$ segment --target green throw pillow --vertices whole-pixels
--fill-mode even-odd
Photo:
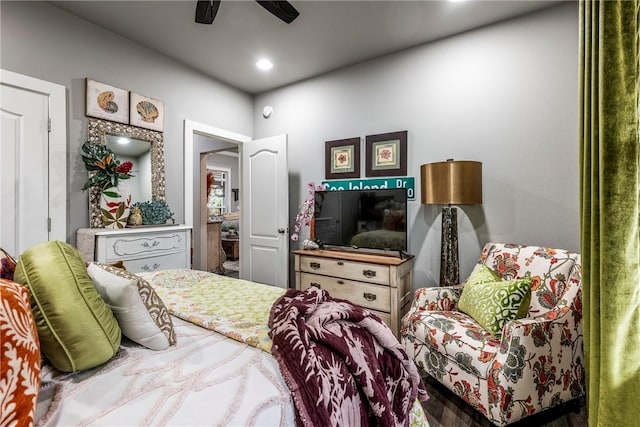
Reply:
[[[465,282],[465,284],[472,284],[501,281],[501,279],[491,268],[484,264],[480,263],[475,266],[472,272],[469,277]]]
[[[74,372],[95,367],[111,359],[119,349],[121,337],[121,330],[111,310],[101,298],[88,274],[83,260],[78,250],[69,244],[58,241],[50,241],[31,247],[20,256],[17,263],[14,277],[15,281],[28,287],[30,292],[32,310],[36,323],[42,351],[56,369],[65,372]]]
[[[497,337],[501,337],[503,325],[508,321],[524,317],[528,313],[531,295],[531,282],[528,278],[505,281],[500,281],[481,283],[467,283],[464,287],[458,305],[459,310],[469,315],[493,335]]]

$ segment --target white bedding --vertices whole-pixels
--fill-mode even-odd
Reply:
[[[118,355],[103,366],[77,374],[61,374],[47,366],[42,367],[44,373],[36,416],[40,426],[72,426],[177,425],[188,426],[214,425],[237,426],[294,426],[295,420],[290,393],[280,374],[276,361],[270,354],[211,331],[173,317],[178,345],[162,351],[152,351],[125,340]]]
[[[123,338],[119,353],[111,360],[100,367],[74,374],[63,374],[45,364],[41,372],[42,381],[36,413],[37,426],[189,426],[295,426],[295,415],[291,394],[282,376],[277,362],[270,353],[235,339],[245,338],[243,327],[251,332],[256,324],[256,312],[265,301],[270,303],[278,297],[267,291],[254,298],[240,295],[236,297],[250,306],[254,315],[237,323],[235,310],[218,310],[229,317],[209,316],[212,295],[221,295],[211,291],[217,286],[222,288],[223,295],[232,298],[224,287],[226,278],[210,273],[177,270],[164,272],[158,277],[144,276],[158,292],[166,286],[164,296],[170,312],[178,314],[182,310],[188,310],[182,316],[207,327],[214,326],[234,339],[171,315],[178,344],[161,351],[151,350]],[[410,414],[410,427],[428,427],[428,422],[417,399]],[[244,340],[254,344],[262,342],[259,338]],[[233,279],[236,286],[241,286],[244,281]],[[193,294],[182,294],[187,287]],[[226,331],[233,324],[235,332]],[[258,320],[258,324],[266,323],[266,319]]]

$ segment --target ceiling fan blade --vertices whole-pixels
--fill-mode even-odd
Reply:
[[[198,0],[196,5],[195,22],[203,24],[211,24],[213,21],[216,15],[221,2],[220,0]]]
[[[271,13],[283,21],[289,24],[299,16],[299,12],[287,1],[264,1],[256,0],[259,4]]]

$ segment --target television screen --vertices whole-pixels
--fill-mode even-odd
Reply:
[[[346,246],[375,249],[407,251],[407,196],[406,189],[368,189],[366,190],[327,191],[315,191],[315,200],[314,216],[315,226],[315,236],[322,245]]]

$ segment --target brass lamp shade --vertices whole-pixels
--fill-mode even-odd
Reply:
[[[482,204],[482,163],[475,161],[451,161],[439,162],[421,165],[421,198],[423,204]]]
[[[457,219],[457,210],[451,204],[482,204],[482,163],[474,161],[448,161],[426,164],[421,166],[421,198],[423,204],[433,204],[450,205],[443,207],[442,214],[441,255],[440,276],[440,285],[445,287],[459,284],[458,236]]]

